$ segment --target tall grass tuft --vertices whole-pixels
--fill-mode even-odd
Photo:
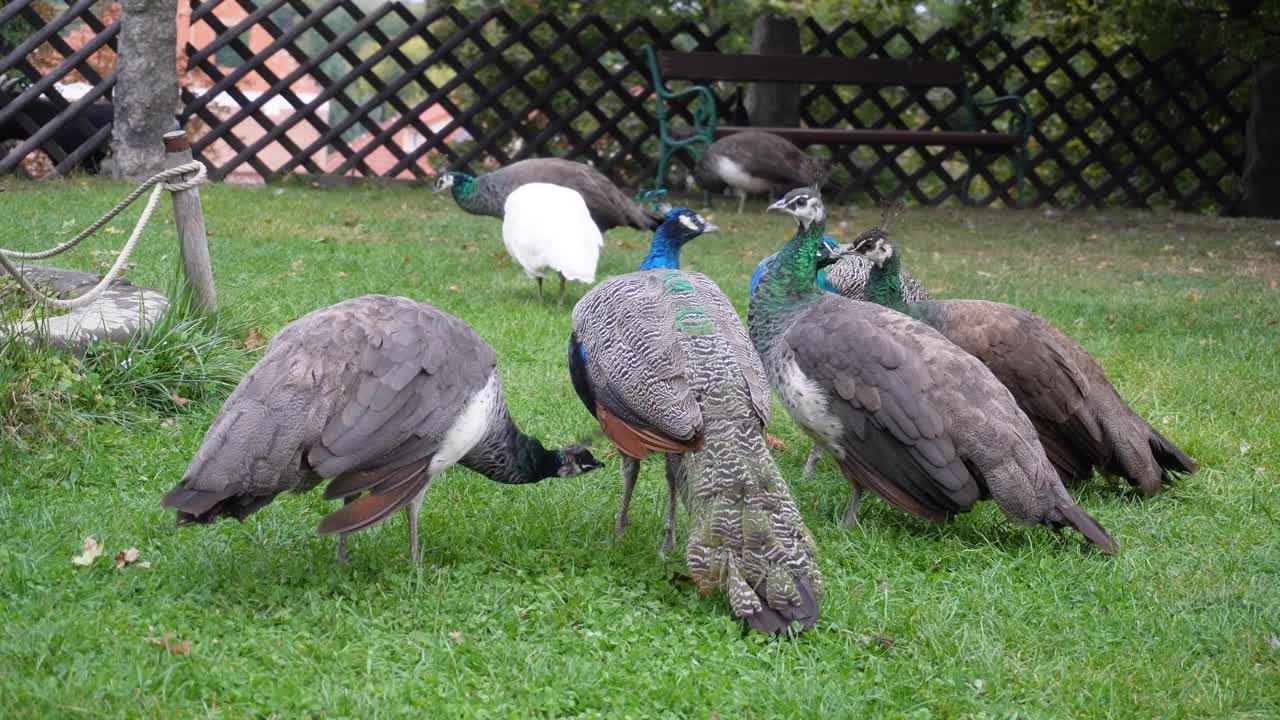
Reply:
[[[130,425],[160,414],[177,412],[190,401],[203,401],[230,392],[253,361],[243,341],[250,323],[223,313],[206,316],[194,312],[185,291],[170,289],[171,304],[157,321],[122,344],[105,341],[89,346],[82,358],[51,347],[43,333],[20,340],[7,330],[5,315],[0,313],[0,445],[10,441],[21,447],[35,437],[60,437],[78,427],[95,421]]]

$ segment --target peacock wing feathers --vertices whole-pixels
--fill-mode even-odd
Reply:
[[[842,466],[861,483],[900,509],[934,521],[968,510],[981,497],[981,489],[962,461],[934,396],[933,376],[923,360],[924,345],[936,341],[925,326],[895,313],[826,293],[786,332],[785,342],[801,375],[817,387],[805,388],[799,377],[784,385],[782,393],[801,396],[787,404],[806,408],[819,393],[827,398],[826,410],[840,421],[829,430],[828,441],[848,451],[837,454]]]
[[[912,305],[911,311],[939,330],[952,342],[981,361],[1009,391],[1036,428],[1047,455],[1064,483],[1086,478],[1092,472],[1089,460],[1102,439],[1100,429],[1081,417],[1090,391],[1090,383],[1043,320],[1028,311],[1008,304],[977,300],[933,301]]]
[[[1098,362],[1079,344],[1043,319],[1037,318],[1075,365],[1079,368],[1089,384],[1089,400],[1077,417],[1076,424],[1085,427],[1076,433],[1088,432],[1091,438],[1101,434],[1101,439],[1089,460],[1104,472],[1122,477],[1147,496],[1155,494],[1163,484],[1172,482],[1174,474],[1193,474],[1198,466],[1183,450],[1165,437],[1132,409],[1120,395]]]
[[[600,233],[617,226],[625,226],[652,231],[661,221],[661,217],[646,210],[619,189],[601,172],[585,164],[559,158],[533,158],[514,163],[486,176],[496,178],[492,181],[506,194],[525,184],[535,182],[551,183],[572,189],[581,194]]]
[[[267,352],[227,400],[179,485],[161,503],[178,510],[180,522],[212,522],[219,514],[243,518],[282,492],[307,490],[322,479],[332,479],[326,497],[346,497],[370,490],[367,496],[343,509],[335,531],[349,532],[365,527],[401,508],[424,489],[430,478],[424,470],[468,397],[484,388],[497,363],[492,349],[465,323],[432,307],[403,298],[369,295],[317,310],[290,324],[274,338]],[[321,530],[336,524],[327,518]]]
[[[595,406],[603,428],[625,453],[639,458],[624,445],[635,440],[610,425],[616,418],[642,439],[641,449],[681,454],[675,469],[690,517],[690,535],[686,555],[691,571],[702,587],[723,589],[735,613],[760,631],[782,633],[795,621],[807,628],[816,622],[821,581],[816,566],[814,543],[764,442],[762,413],[752,392],[764,370],[724,294],[706,276],[675,270],[649,270],[611,278],[594,288],[575,308],[570,362],[579,396]],[[644,432],[683,442],[686,447],[673,449],[655,447]]]
[[[613,441],[632,457],[642,458],[648,451],[681,452],[701,445],[702,417],[686,375],[688,364],[687,350],[670,330],[676,321],[674,311],[664,299],[664,271],[642,271],[608,278],[590,291],[573,309],[573,334],[580,345],[597,415]]]

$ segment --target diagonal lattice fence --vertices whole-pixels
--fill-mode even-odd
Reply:
[[[658,150],[652,94],[641,48],[646,44],[682,50],[741,51],[746,33],[685,22],[661,27],[642,17],[615,27],[594,15],[568,20],[545,14],[522,20],[499,8],[471,16],[447,6],[425,13],[422,5],[326,0],[191,0],[179,18],[181,85],[178,118],[193,131],[195,152],[218,178],[261,183],[294,174],[421,179],[444,165],[480,171],[526,157],[557,155],[588,161],[628,187],[651,185]],[[980,100],[1013,93],[1025,96],[1035,117],[1029,188],[1032,202],[1060,206],[1165,206],[1204,211],[1228,204],[1242,165],[1249,68],[1174,53],[1152,59],[1133,47],[1106,53],[1088,42],[1060,48],[1037,38],[1016,44],[995,33],[972,38],[946,29],[921,40],[901,27],[878,32],[857,21],[826,28],[808,19],[801,24],[806,53],[858,57],[927,58],[963,63],[970,93]],[[0,73],[22,76],[16,92],[0,93],[1,173],[43,151],[58,173],[97,165],[108,144],[117,10],[106,3],[80,0],[55,13],[36,0],[12,0],[0,8]],[[902,197],[924,205],[961,199],[970,166],[977,170],[972,195],[979,205],[1014,203],[1013,171],[1008,154],[938,147],[848,146],[820,148],[836,165],[842,199]],[[807,86],[801,101],[801,120],[810,127],[954,128],[962,102],[954,90],[851,86]],[[741,120],[740,86],[716,84],[722,117]],[[978,120],[986,127],[1003,129],[1009,118],[994,110]],[[680,186],[692,159],[680,156],[669,183]]]

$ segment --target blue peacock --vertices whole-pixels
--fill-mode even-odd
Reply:
[[[774,634],[815,624],[821,583],[814,542],[766,445],[764,429],[770,413],[770,394],[764,370],[731,303],[707,276],[678,269],[683,244],[716,227],[688,209],[670,210],[656,232],[641,270],[607,279],[591,290],[574,308],[568,363],[575,392],[621,452],[625,494],[617,522],[618,533],[626,527],[630,499],[642,459],[652,452],[665,453],[669,499],[664,547],[674,547],[675,496],[682,497],[690,518],[686,559],[692,575],[704,589],[721,588],[735,614],[757,630]]]

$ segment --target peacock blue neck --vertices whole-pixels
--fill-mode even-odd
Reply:
[[[864,300],[902,312],[907,312],[907,307],[902,298],[902,285],[900,267],[900,261],[896,249],[881,265],[872,265],[864,291]]]
[[[667,222],[658,227],[653,236],[649,252],[640,266],[640,270],[665,269],[680,269],[680,251],[683,243],[674,236]]]

